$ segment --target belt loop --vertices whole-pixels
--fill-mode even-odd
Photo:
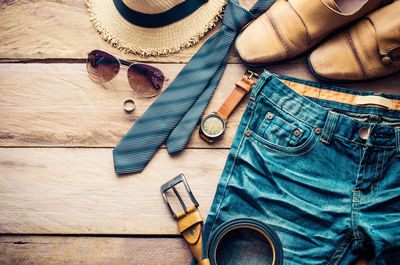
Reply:
[[[269,71],[265,70],[264,71],[253,86],[253,87],[250,94],[250,102],[254,102],[257,97],[259,92],[262,88],[264,84],[265,84],[267,80],[271,79],[271,74]]]
[[[337,113],[330,111],[325,122],[325,126],[324,126],[322,134],[320,139],[323,143],[328,144],[330,143],[332,136],[335,130],[338,118],[339,115]]]
[[[400,158],[400,127],[395,127],[394,129],[395,133],[396,143],[396,147],[397,157]]]

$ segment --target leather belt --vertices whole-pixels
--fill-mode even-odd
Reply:
[[[244,254],[247,264],[261,264],[282,265],[283,256],[283,250],[279,239],[276,233],[267,225],[260,220],[253,218],[236,218],[225,222],[218,227],[209,238],[206,251],[202,249],[203,233],[203,220],[198,209],[199,204],[194,197],[186,180],[184,175],[181,174],[161,186],[161,190],[162,196],[172,216],[176,219],[178,228],[183,237],[189,245],[189,247],[198,265],[209,265],[226,264],[231,262],[224,260],[227,256],[231,259]],[[253,243],[258,242],[264,246],[248,249],[250,257],[242,250],[238,251],[240,254],[232,254],[232,248],[235,238],[243,238],[243,233],[245,240],[254,239]],[[181,204],[183,211],[177,214],[173,212],[165,192],[172,189]],[[191,201],[193,202],[193,206],[187,208],[175,186],[181,183],[183,183]],[[227,248],[229,253],[224,252]]]
[[[280,241],[276,233],[267,225],[258,219],[243,217],[229,220],[218,226],[209,239],[207,249],[207,255],[209,258],[211,265],[215,265],[219,263],[227,264],[224,251],[225,248],[229,249],[235,244],[231,242],[224,242],[227,240],[232,240],[239,231],[242,230],[239,239],[243,237],[249,237],[253,239],[258,238],[258,240],[263,247],[262,251],[258,251],[258,246],[247,250],[251,256],[247,256],[245,257],[247,264],[265,264],[282,265],[283,253]],[[242,264],[235,255],[233,256],[229,262],[230,264],[234,260],[238,262],[238,264]],[[250,231],[254,233],[251,235]],[[217,254],[222,252],[222,254]]]
[[[171,214],[177,222],[178,229],[188,244],[191,251],[193,255],[196,260],[198,265],[210,265],[209,259],[203,256],[202,245],[203,224],[203,220],[198,208],[199,205],[192,193],[184,175],[181,174],[161,186],[161,191],[163,199],[169,210]],[[166,192],[171,189],[172,189],[179,201],[184,211],[177,214],[174,213],[166,195]],[[194,205],[188,208],[187,208],[181,196],[175,187],[182,182],[190,198]]]

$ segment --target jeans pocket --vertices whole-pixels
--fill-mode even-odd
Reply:
[[[304,129],[303,129],[298,126],[296,126],[292,123],[290,123],[283,118],[271,112],[267,112],[263,121],[260,125],[256,133],[261,137],[265,139],[271,143],[276,145],[285,147],[296,146],[302,141],[304,133]]]
[[[260,147],[276,153],[279,153],[285,155],[300,155],[309,151],[316,145],[319,136],[315,134],[313,126],[304,122],[290,114],[269,103],[265,97],[260,96],[256,107],[253,111],[253,114],[247,130],[252,133],[248,135],[248,139]]]

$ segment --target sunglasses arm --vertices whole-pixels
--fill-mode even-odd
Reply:
[[[133,62],[121,59],[118,58],[118,59],[122,65],[129,66],[135,63],[136,62]],[[154,82],[156,81],[152,80],[153,86],[156,87],[157,87]],[[166,77],[164,77],[164,80],[166,81],[170,80]]]
[[[119,60],[122,65],[129,66],[133,64],[133,62],[128,61],[121,59],[119,59]]]

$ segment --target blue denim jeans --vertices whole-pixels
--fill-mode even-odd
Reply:
[[[204,248],[210,236],[221,224],[234,218],[247,217],[260,219],[272,228],[279,236],[283,249],[283,264],[351,264],[359,255],[368,256],[373,264],[400,264],[400,112],[375,106],[355,105],[356,96],[370,96],[378,93],[355,91],[270,73],[265,71],[252,89],[250,101],[239,126],[213,201],[205,226]],[[242,264],[234,254],[235,248],[226,254],[223,264]],[[383,94],[387,98],[396,100],[399,105],[400,96]],[[246,257],[246,265],[253,263]]]

